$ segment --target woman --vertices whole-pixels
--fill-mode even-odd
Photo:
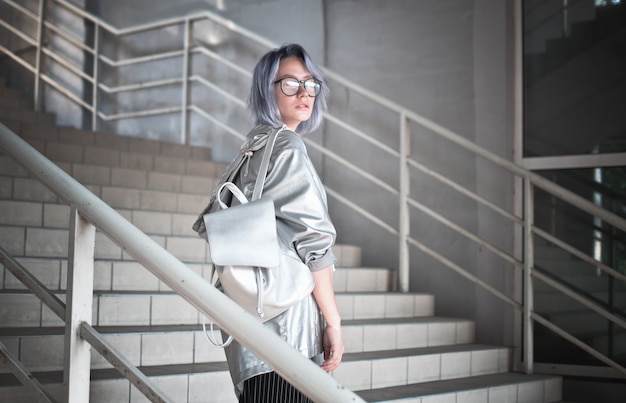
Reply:
[[[328,214],[325,191],[308,155],[300,135],[314,130],[320,125],[325,108],[328,90],[321,79],[321,72],[301,45],[291,44],[269,52],[262,57],[255,68],[247,107],[254,116],[256,125],[247,136],[239,154],[227,168],[220,182],[230,179],[236,167],[241,167],[233,180],[249,199],[253,190],[262,154],[249,150],[261,150],[271,131],[280,128],[272,154],[263,192],[264,197],[271,197],[275,203],[278,234],[283,245],[290,245],[311,271],[315,282],[313,293],[283,313],[264,323],[304,355],[319,363],[324,371],[331,372],[340,364],[344,350],[340,318],[334,295],[332,277],[335,259],[331,249],[335,241],[336,232]],[[233,341],[226,349],[226,355],[235,390],[240,402],[308,402],[307,398],[239,343]],[[202,232],[201,216],[193,227],[197,231]],[[207,210],[211,210],[212,199]]]

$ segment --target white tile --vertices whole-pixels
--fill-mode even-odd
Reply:
[[[113,262],[113,273],[112,286],[113,290],[124,290],[147,291],[155,291],[158,289],[159,279],[138,262]]]
[[[397,328],[395,325],[368,325],[370,326],[365,326],[363,335],[364,351],[392,350],[397,348],[396,340],[397,340],[396,332]]]
[[[346,287],[348,292],[361,292],[376,291],[377,287],[377,274],[374,270],[364,269],[357,269],[353,270],[346,270],[347,274],[347,282]]]
[[[2,227],[0,231],[0,245],[10,254],[15,257],[24,256],[25,252],[25,236],[24,236],[26,229],[24,228],[12,227]]]
[[[27,270],[48,288],[52,290],[59,290],[61,283],[61,262],[57,259],[42,259],[18,258],[17,261]],[[20,281],[7,271],[5,282],[5,289],[26,289],[27,287]]]
[[[354,352],[360,352],[364,351],[364,338],[363,334],[364,330],[362,326],[343,326],[342,331],[345,347],[347,353]]]
[[[189,392],[188,403],[203,403],[207,402],[207,394],[210,393],[210,401],[216,403],[236,403],[237,400],[235,396],[234,389],[231,379],[227,371],[217,373],[201,374],[193,374],[189,375]]]
[[[117,351],[134,365],[139,367],[140,363],[141,343],[141,335],[136,333],[130,334],[104,334],[103,336],[105,340],[113,346]],[[92,362],[92,368],[110,368],[111,364],[96,351],[93,347],[91,356]]]
[[[471,375],[474,376],[489,374],[493,374],[498,372],[498,368],[499,350],[495,349],[491,349],[489,350],[479,350],[471,352]]]
[[[151,325],[170,324],[198,324],[198,311],[184,299],[177,295],[160,295],[153,297],[151,314],[152,318]]]
[[[168,398],[173,402],[187,402],[188,378],[186,375],[179,375],[177,376],[166,376],[150,377],[150,379],[157,388]],[[130,390],[130,403],[146,403],[151,401],[143,395],[133,384]]]
[[[498,386],[489,388],[489,403],[513,403],[517,402],[517,385],[505,385],[503,386]]]
[[[471,352],[456,352],[454,353],[448,353],[442,354],[441,361],[441,373],[442,379],[452,379],[470,376],[471,356]]]
[[[475,323],[471,321],[462,321],[457,323],[456,328],[457,326],[456,335],[456,344],[466,344],[474,342],[475,330]]]
[[[43,211],[41,203],[24,202],[20,201],[4,200],[0,200],[0,224],[7,225],[36,226],[41,226],[42,224]]]
[[[49,308],[44,304],[42,304],[41,317],[41,326],[57,326],[61,327],[65,326],[64,318],[60,318]],[[66,302],[66,298],[65,294],[58,294],[57,296],[62,302]]]
[[[92,381],[90,387],[90,394],[89,403],[112,403],[110,402],[122,403],[129,402],[130,392],[130,382],[125,379],[117,379],[115,380],[104,380]]]
[[[96,260],[94,270],[94,285],[93,283],[94,290],[112,290],[112,268],[113,262],[110,261]]]
[[[150,324],[150,295],[103,295],[98,297],[98,312],[97,310],[98,320],[97,325],[103,326],[114,325],[146,325]]]
[[[56,228],[69,228],[70,216],[70,207],[66,205],[58,204],[53,204],[45,203],[44,208],[43,224],[45,227]]]
[[[41,317],[40,313],[41,307],[41,303],[37,298],[31,295],[8,294],[0,295],[0,327],[40,326]]]
[[[383,295],[363,294],[365,295],[354,295],[354,319],[368,319],[385,317],[385,296]]]
[[[225,353],[223,348],[219,348],[214,346],[208,341],[203,332],[194,332],[194,363],[213,362],[225,362],[226,358]],[[216,334],[219,341],[220,334]],[[207,326],[207,331],[211,331],[208,328]],[[216,333],[220,330],[215,330]]]
[[[517,399],[518,403],[529,403],[544,402],[544,381],[534,381],[532,382],[526,382],[518,384],[518,392]]]
[[[185,262],[205,262],[208,248],[208,243],[203,239],[199,237],[177,237],[171,236],[167,238],[167,244],[166,249],[179,259]]]
[[[154,365],[179,364],[193,362],[193,352],[194,342],[193,333],[187,332],[171,332],[167,333],[143,334],[142,339],[141,351],[142,349],[141,365],[147,366]]]
[[[399,324],[397,327],[397,345],[399,349],[408,348],[416,348],[428,346],[428,324],[424,323],[412,323],[408,324]]]
[[[347,388],[353,390],[357,390],[370,389],[372,384],[372,365],[370,361],[364,362],[344,362],[333,372],[333,376],[343,385]]]
[[[512,350],[508,348],[503,348],[499,350],[498,357],[498,371],[501,372],[506,372],[512,369]]]
[[[390,318],[410,317],[414,316],[415,300],[413,294],[392,294],[386,295],[385,302],[385,309],[386,307],[385,317]]]
[[[119,260],[122,256],[122,252],[121,248],[108,238],[107,236],[100,232],[96,232],[95,241],[95,259],[108,259]]]
[[[545,402],[556,402],[562,400],[562,390],[563,392],[562,377],[555,377],[545,381]]]
[[[488,389],[479,389],[477,390],[470,390],[466,391],[458,392],[456,398],[456,403],[483,403],[488,401]]]
[[[441,379],[441,354],[432,354],[430,355],[422,355],[409,357],[408,362],[408,383],[419,383],[423,382],[436,381]]]
[[[433,322],[428,325],[428,346],[434,346],[451,345],[455,344],[456,338],[456,324],[452,322]]]
[[[375,360],[372,364],[372,388],[380,388],[392,386],[403,385],[408,383],[408,357],[395,357],[397,358],[379,359]]]
[[[51,335],[43,337],[25,337],[21,339],[20,354],[20,360],[25,366],[32,370],[51,370],[63,367],[64,359],[64,335]]]
[[[434,316],[434,297],[431,295],[419,294],[415,296],[415,305],[414,312],[415,316]]]
[[[60,229],[30,228],[26,228],[26,243],[25,248],[26,254],[30,256],[53,257],[68,257],[68,245],[69,239],[68,230]]]
[[[132,214],[132,223],[145,233],[154,234],[160,234],[167,235],[172,233],[172,213],[143,211],[134,211]]]
[[[422,397],[422,403],[456,403],[456,395],[453,393],[449,393],[447,394],[442,394]]]

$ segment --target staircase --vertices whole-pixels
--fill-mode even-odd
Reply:
[[[561,400],[561,377],[512,373],[512,349],[475,343],[472,320],[437,317],[432,295],[394,293],[394,269],[362,267],[359,247],[339,244],[334,250],[338,260],[335,283],[347,350],[342,366],[333,374],[343,385],[358,392],[366,401],[447,402],[555,402]],[[54,126],[54,116],[32,112],[31,105],[22,99],[19,92],[0,82],[0,120],[206,279],[210,271],[207,245],[190,228],[225,165],[211,161],[210,149],[206,149]],[[210,346],[203,336],[198,312],[99,232],[96,236],[96,264],[94,284],[93,325],[132,362],[154,379],[158,386],[176,402],[235,402],[234,393],[222,350]],[[63,300],[67,265],[69,209],[8,156],[0,153],[0,244]],[[33,296],[4,268],[0,281],[0,341],[32,371],[55,399],[62,399],[63,323]],[[139,402],[147,400],[95,351],[92,356],[91,402]],[[26,391],[4,367],[0,367],[0,395],[5,403],[33,401]]]

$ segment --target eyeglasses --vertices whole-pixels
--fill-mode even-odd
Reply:
[[[307,95],[313,97],[317,96],[320,93],[321,89],[322,82],[316,79],[312,78],[305,80],[298,80],[294,78],[290,77],[286,77],[281,79],[274,82],[274,84],[280,83],[280,87],[283,94],[287,96],[295,96],[299,92],[300,88],[300,84],[303,84],[304,89]]]

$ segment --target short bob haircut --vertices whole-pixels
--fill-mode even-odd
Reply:
[[[262,57],[254,68],[251,88],[247,103],[248,110],[252,113],[256,125],[267,124],[276,127],[283,125],[275,96],[275,82],[280,63],[284,59],[290,57],[297,57],[302,61],[306,69],[313,77],[322,82],[320,93],[315,98],[311,116],[307,121],[301,122],[297,128],[297,132],[301,134],[309,133],[319,127],[322,121],[324,111],[326,110],[329,91],[328,87],[323,83],[323,76],[321,70],[312,60],[304,48],[297,44],[288,44],[267,53]]]

